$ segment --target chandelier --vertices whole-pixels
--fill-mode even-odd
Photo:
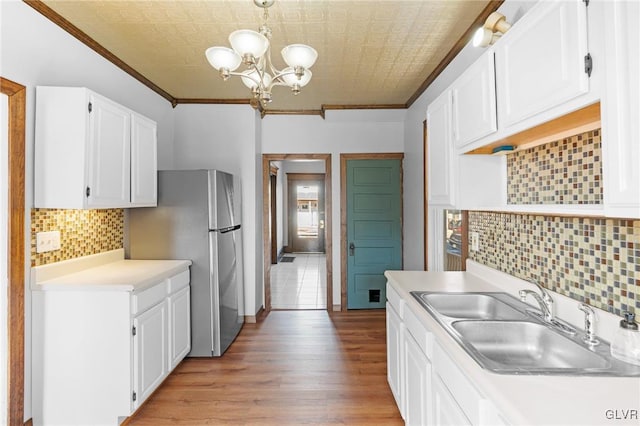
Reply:
[[[263,8],[263,23],[259,28],[259,32],[243,29],[232,32],[228,37],[232,48],[217,46],[208,48],[205,53],[208,61],[219,73],[223,80],[228,80],[232,76],[239,76],[244,84],[252,91],[253,98],[264,107],[272,100],[272,87],[277,86],[286,86],[290,87],[294,95],[300,94],[301,88],[308,84],[312,76],[310,69],[317,59],[317,51],[311,47],[303,44],[292,44],[283,48],[281,52],[283,59],[288,66],[281,70],[276,69],[271,62],[270,42],[272,31],[267,25],[268,13],[268,8],[273,5],[274,0],[253,0],[256,6]],[[242,62],[248,68],[242,72],[235,72]]]

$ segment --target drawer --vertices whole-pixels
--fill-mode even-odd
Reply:
[[[190,281],[190,273],[188,268],[187,270],[183,271],[169,278],[168,279],[168,290],[169,294],[175,293],[183,288],[188,286]]]
[[[132,296],[132,315],[136,315],[145,311],[155,305],[163,301],[167,296],[167,280],[163,280],[157,284],[143,291]]]
[[[401,298],[397,292],[387,281],[386,288],[386,297],[390,304],[395,310],[401,319],[403,319],[403,314],[405,302]]]
[[[403,320],[406,328],[418,344],[424,354],[431,360],[433,355],[433,335],[429,332],[425,328],[408,306],[404,311],[404,318]]]

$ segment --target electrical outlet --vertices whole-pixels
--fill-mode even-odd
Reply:
[[[60,249],[60,231],[50,231],[46,232],[40,232],[36,233],[36,252],[40,253],[52,251]]]
[[[472,232],[470,233],[471,245],[471,251],[479,251],[479,233],[477,232]]]

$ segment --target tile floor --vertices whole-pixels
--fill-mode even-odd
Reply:
[[[271,301],[272,309],[326,309],[326,259],[324,253],[286,253],[286,257],[296,257],[292,263],[281,262],[271,266]]]

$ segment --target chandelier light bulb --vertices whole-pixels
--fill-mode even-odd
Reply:
[[[235,71],[241,63],[241,57],[232,49],[225,47],[216,47],[207,48],[205,54],[207,59],[211,65],[213,67],[217,70]]]
[[[299,66],[308,69],[314,64],[318,56],[317,51],[311,47],[303,44],[292,44],[282,49],[281,53],[285,62],[291,67]]]
[[[265,36],[255,31],[249,30],[239,30],[232,32],[229,36],[229,41],[233,49],[247,62],[247,58],[253,58],[256,60],[263,56],[269,47],[269,41]]]
[[[296,75],[293,67],[287,67],[282,71],[284,75],[282,77],[287,86],[292,87],[297,84],[298,89],[303,87],[307,85],[311,79],[312,75],[311,71],[305,68],[303,76],[299,80]]]

